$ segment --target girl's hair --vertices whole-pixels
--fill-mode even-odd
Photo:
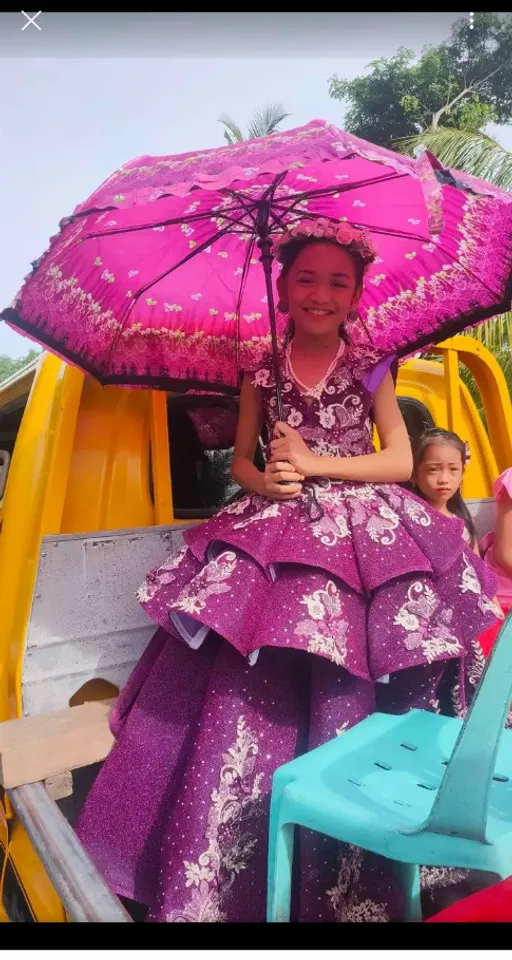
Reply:
[[[281,248],[280,257],[280,261],[282,265],[281,275],[284,279],[289,272],[299,253],[307,246],[320,243],[335,243],[334,241],[321,237],[300,237],[289,242]],[[363,259],[354,252],[346,247],[342,246],[354,261],[356,273],[356,288],[362,286],[365,267]]]
[[[282,248],[280,255],[280,261],[282,265],[280,276],[285,279],[299,254],[305,247],[313,244],[335,242],[321,237],[302,237],[291,241]],[[355,265],[355,273],[356,289],[362,286],[365,269],[365,264],[362,258],[352,251],[345,248],[353,260]],[[290,315],[284,334],[284,342],[286,346],[293,338],[295,330],[293,318]],[[340,336],[348,345],[349,339],[346,332],[342,326],[340,326],[339,333]]]
[[[435,442],[456,448],[460,455],[463,469],[468,461],[468,450],[467,445],[456,433],[440,428],[434,427],[426,430],[413,445],[413,452],[414,472],[420,466],[429,447]],[[477,536],[475,527],[472,517],[459,489],[450,499],[447,504],[449,511],[454,515],[462,519],[471,539],[471,546],[475,546],[477,542]],[[426,499],[422,491],[417,488],[420,496]]]

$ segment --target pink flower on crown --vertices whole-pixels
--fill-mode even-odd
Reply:
[[[294,236],[304,236],[309,237],[314,235],[314,231],[315,225],[314,221],[307,220],[298,222],[293,226],[291,231]]]
[[[319,218],[314,221],[314,225],[312,235],[316,238],[329,237],[331,230],[331,226],[329,222],[326,218]]]
[[[361,234],[361,231],[356,231],[349,223],[342,223],[337,229],[335,234],[337,242],[343,245],[348,245],[352,242],[356,241]]]
[[[320,239],[324,238],[338,243],[343,246],[351,248],[351,252],[358,255],[363,261],[365,268],[376,258],[376,251],[366,230],[358,228],[347,222],[332,221],[324,217],[297,221],[285,229],[281,235],[274,240],[274,255],[278,258],[283,247],[293,240],[302,237]]]

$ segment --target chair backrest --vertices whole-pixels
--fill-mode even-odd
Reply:
[[[512,611],[503,623],[500,633],[484,669],[472,703],[461,729],[429,817],[420,829],[485,842],[490,787],[495,770],[497,755],[512,694]]]

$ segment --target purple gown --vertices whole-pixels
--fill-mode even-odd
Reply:
[[[462,539],[463,522],[443,516],[397,485],[325,481],[306,484],[299,500],[279,504],[253,494],[238,499],[209,521],[185,533],[186,546],[149,574],[138,595],[147,613],[160,627],[120,696],[111,724],[117,740],[89,795],[78,828],[78,834],[115,892],[150,906],[148,920],[159,922],[265,921],[267,822],[272,773],[279,765],[343,732],[376,709],[399,714],[415,707],[463,715],[484,663],[476,637],[495,622],[496,578]],[[297,852],[294,918],[308,922],[400,920],[400,897],[386,861],[303,830]],[[295,382],[286,354],[283,358],[284,416],[317,455],[346,457],[373,453],[371,411],[374,392],[383,374],[374,354],[347,347],[320,385],[304,394]],[[270,362],[254,372],[270,433],[278,415]],[[428,884],[448,882],[445,870],[424,872]]]

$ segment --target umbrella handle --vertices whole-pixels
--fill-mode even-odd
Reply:
[[[264,271],[272,349],[272,361],[277,403],[278,419],[283,421],[282,388],[280,370],[279,343],[278,341],[274,295],[272,281],[272,265],[274,258],[272,252],[272,242],[268,230],[269,207],[267,201],[258,212],[258,222],[257,227],[259,236],[258,245],[261,251],[260,261]]]

